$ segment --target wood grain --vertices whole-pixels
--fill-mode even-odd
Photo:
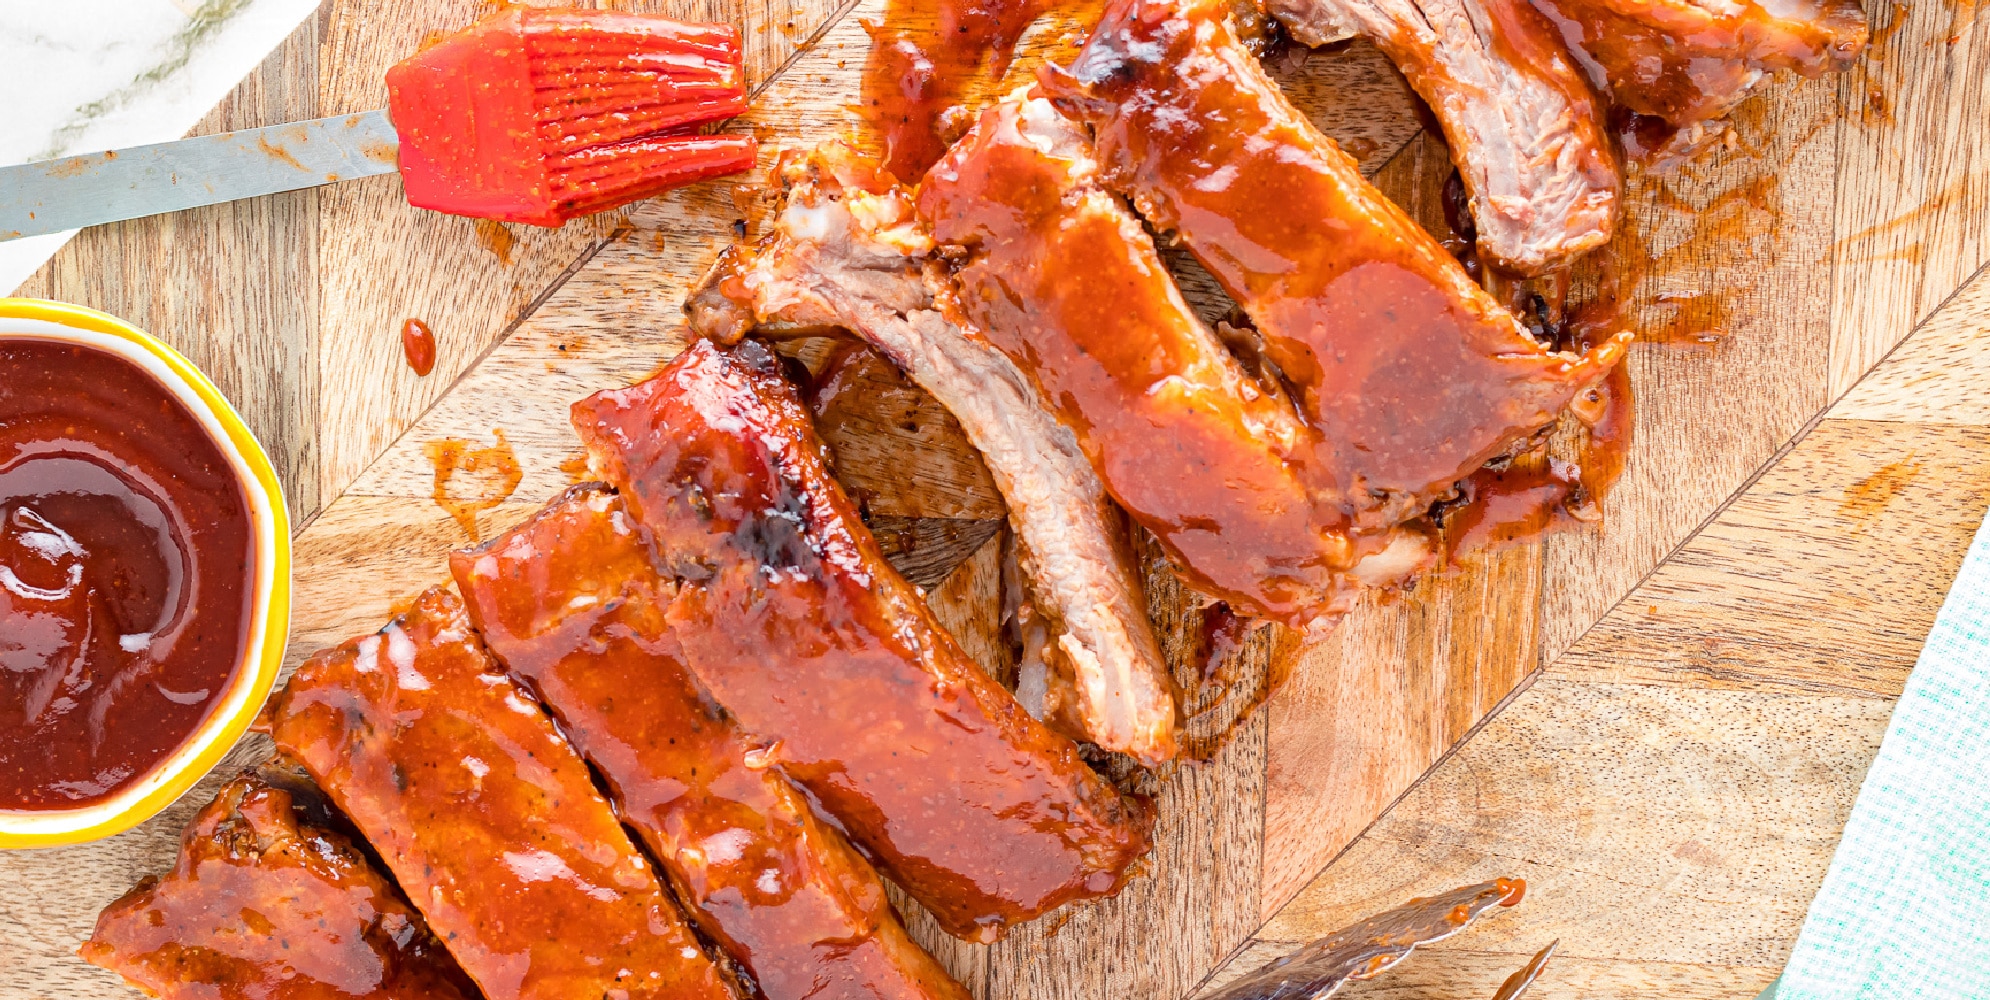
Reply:
[[[833,454],[836,477],[868,514],[919,519],[976,519],[999,522],[1006,517],[1006,508],[987,469],[957,420],[933,397],[875,353],[863,348],[864,357],[846,368],[844,388],[816,409],[816,427]]]
[[[307,517],[321,505],[316,411],[319,399],[316,218],[320,192],[309,190],[85,229],[22,285],[16,295],[72,301],[124,318],[179,350],[209,375],[237,409],[269,453],[294,518]],[[204,134],[316,117],[318,105],[314,66],[319,37],[317,21],[308,19],[189,133]]]
[[[1829,260],[1837,105],[1834,79],[1776,83],[1738,107],[1732,118],[1734,146],[1717,145],[1667,172],[1634,174],[1628,187],[1624,225],[1607,251],[1628,262],[1646,261],[1629,306],[1641,338],[1627,361],[1637,401],[1636,431],[1623,476],[1606,503],[1603,530],[1558,536],[1548,541],[1540,645],[1543,662],[1556,658],[1798,433],[1827,404],[1826,374],[1832,341]],[[1717,330],[1712,344],[1699,344],[1690,337]],[[1687,343],[1650,342],[1684,334]]]
[[[1592,1000],[1599,997],[1663,997],[1667,1000],[1746,1000],[1763,990],[1775,974],[1759,968],[1650,962],[1623,962],[1572,957],[1560,952],[1526,995],[1531,1000]],[[1353,983],[1335,997],[1369,1000],[1487,1000],[1530,956],[1518,953],[1473,951],[1470,937],[1418,949],[1409,959],[1372,980]],[[1236,963],[1205,983],[1198,996],[1209,996],[1254,968],[1289,952],[1289,944],[1255,941]],[[1524,913],[1515,913],[1510,919],[1525,920]],[[1539,936],[1544,944],[1553,938]]]
[[[1929,424],[1893,424],[1833,419],[1824,422],[1580,640],[1553,668],[1556,674],[1584,673],[1602,680],[1797,690],[1823,694],[1896,696],[1990,501],[1990,428]]]
[[[1266,726],[1261,716],[1244,727],[1209,764],[1180,766],[1154,790],[1159,813],[1153,853],[1142,862],[1143,873],[1114,898],[1059,911],[1017,929],[990,950],[986,997],[1073,1000],[1088,998],[1185,996],[1257,926],[1258,873],[1254,865],[1237,862],[1255,855],[1261,830]]]
[[[1486,726],[1442,763],[1251,939],[1211,983],[1235,977],[1310,938],[1418,893],[1510,873],[1529,879],[1529,897],[1513,914],[1414,957],[1401,971],[1350,992],[1357,996],[1478,996],[1548,939],[1561,938],[1562,950],[1540,988],[1545,996],[1745,996],[1767,984],[1780,968],[1886,724],[1892,702],[1990,498],[1990,432],[1978,424],[1832,418],[1817,426]],[[1967,363],[1942,366],[1929,360],[1984,350],[1958,341],[1955,329],[1985,325],[1990,309],[1971,317],[1937,316],[1874,375],[1876,408],[1898,398],[1900,380],[1912,378],[1920,413],[1981,412],[1990,390]]]
[[[1960,397],[1932,389],[1956,381],[1990,386],[1990,307],[1990,270],[1981,271],[1920,329],[1833,406],[1830,415],[1842,419],[1990,425],[1990,397],[1979,395]]]
[[[1587,1000],[1598,997],[1663,997],[1667,1000],[1744,1000],[1757,996],[1774,978],[1774,973],[1760,968],[1649,962],[1627,963],[1557,955],[1526,995],[1531,1000]],[[1493,996],[1504,979],[1525,963],[1526,956],[1511,953],[1487,954],[1470,952],[1447,944],[1419,952],[1415,959],[1374,980],[1352,986],[1340,996],[1365,1000],[1481,1000]]]
[[[1990,146],[1981,123],[1990,118],[1990,19],[1975,18],[1976,0],[1912,4],[1875,0],[1870,3],[1879,42],[1839,83],[1841,149],[1836,174],[1839,189],[1833,221],[1834,330],[1829,392],[1833,398],[1843,393],[1990,258]]]
[[[1441,766],[1258,934],[1258,940],[1298,943],[1413,896],[1499,876],[1521,876],[1529,882],[1528,898],[1511,913],[1473,928],[1456,946],[1508,954],[1516,965],[1548,939],[1562,939],[1562,957],[1778,969],[1826,865],[1866,764],[1877,748],[1890,707],[1883,699],[1585,682],[1550,675],[1537,683]]]
[[[1510,549],[1455,575],[1424,581],[1402,598],[1369,598],[1324,642],[1302,651],[1289,685],[1266,706],[1272,736],[1268,752],[1262,916],[1271,916],[1535,668],[1534,619],[1515,597],[1536,595],[1541,581],[1538,546]]]
[[[1258,635],[1241,656],[1250,680],[1289,669],[1291,684],[1210,762],[1145,780],[1162,809],[1155,856],[1120,898],[1051,915],[990,948],[951,942],[913,907],[907,923],[979,998],[1182,997],[1285,952],[1299,940],[1418,892],[1511,872],[1534,882],[1528,903],[1352,995],[1480,996],[1550,936],[1565,944],[1535,996],[1741,996],[1760,988],[1779,965],[1971,523],[1990,500],[1990,288],[1983,265],[1984,31],[1947,6],[1922,5],[1853,78],[1777,84],[1737,112],[1733,138],[1672,172],[1635,177],[1620,258],[1653,262],[1637,280],[1631,314],[1654,339],[1720,327],[1713,344],[1642,344],[1630,360],[1641,403],[1636,446],[1604,527],[1508,550],[1364,607],[1328,636]],[[719,249],[764,224],[763,175],[703,184],[558,232],[487,226],[407,210],[391,177],[88,231],[35,279],[34,291],[111,309],[167,337],[215,374],[278,458],[301,528],[292,656],[378,626],[471,536],[437,504],[430,441],[508,442],[523,476],[474,523],[488,538],[583,474],[565,412],[575,398],[645,377],[684,345],[679,302]],[[974,458],[940,421],[879,411],[870,431],[834,443],[875,520],[919,565],[939,615],[986,668],[1002,672],[1000,508]],[[168,860],[180,826],[218,778],[161,817],[97,846],[0,856],[0,1000],[131,996],[70,953],[98,906]],[[733,128],[761,136],[764,158],[856,128],[848,109],[882,0],[681,0],[651,9],[742,23],[759,100]],[[486,9],[471,0],[333,0],[201,127],[202,131],[377,106],[386,64]],[[1409,90],[1373,47],[1292,55],[1272,68],[1298,104],[1412,212],[1435,226],[1446,151],[1421,129]],[[1153,588],[1179,677],[1195,675],[1196,595],[1164,584]],[[436,374],[417,380],[399,359],[398,327],[410,315],[430,321],[442,346]],[[1229,303],[1187,263],[1182,282],[1205,317]],[[1818,413],[1883,355],[1887,360],[1793,448]],[[1053,24],[1024,47],[1036,55],[1059,50]]]

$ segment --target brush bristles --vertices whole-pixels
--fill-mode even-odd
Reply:
[[[740,63],[738,49],[731,47],[711,49],[696,47],[651,50],[647,49],[626,50],[618,54],[611,50],[540,49],[528,43],[528,57],[537,71],[554,72],[597,72],[673,76],[701,73],[735,67]]]
[[[523,21],[523,33],[530,43],[540,51],[594,47],[609,54],[648,50],[663,51],[704,48],[716,53],[739,50],[739,33],[729,25],[678,21],[654,16],[605,11],[534,8]]]
[[[526,52],[534,89],[539,135],[555,151],[626,142],[736,115],[745,110],[746,100],[737,33],[728,26],[686,24],[655,18],[608,13],[540,11],[524,18]]]
[[[553,197],[557,211],[568,217],[607,209],[705,178],[737,172],[752,167],[757,145],[751,136],[681,134],[651,137],[550,156],[546,161],[554,186]]]
[[[639,139],[645,136],[673,132],[702,123],[736,116],[744,110],[746,103],[743,97],[636,108],[605,114],[547,121],[542,119],[538,128],[550,154]]]
[[[689,183],[752,168],[758,146],[751,135],[704,135],[699,126],[742,114],[748,102],[739,34],[733,27],[614,12],[507,7],[465,32],[403,61],[388,72],[390,104],[402,133],[401,166],[409,202],[421,208],[554,227],[576,216],[603,211]]]

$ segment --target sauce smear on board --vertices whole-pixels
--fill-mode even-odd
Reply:
[[[198,418],[153,377],[130,361],[89,347],[28,339],[0,342],[0,810],[66,809],[104,801],[155,769],[199,727],[223,695],[242,659],[253,596],[252,523],[247,497],[235,470]]]

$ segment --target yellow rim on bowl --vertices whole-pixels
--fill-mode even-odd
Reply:
[[[245,732],[266,699],[280,671],[289,629],[291,572],[290,527],[282,489],[267,456],[234,408],[204,374],[174,349],[124,321],[96,310],[47,300],[0,297],[0,339],[19,337],[79,343],[116,353],[148,370],[206,426],[235,468],[248,500],[256,533],[255,601],[242,662],[212,715],[163,763],[115,797],[78,809],[0,810],[0,848],[48,847],[96,840],[122,832],[148,819],[185,793],[216,765]]]

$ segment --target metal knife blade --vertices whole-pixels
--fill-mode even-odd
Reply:
[[[384,109],[367,112],[257,128],[0,168],[0,242],[320,185],[396,171],[398,139]]]

